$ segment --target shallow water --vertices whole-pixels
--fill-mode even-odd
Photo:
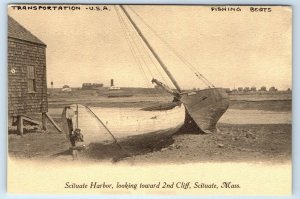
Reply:
[[[289,112],[279,112],[255,110],[246,110],[230,109],[225,112],[225,113],[221,118],[218,123],[237,124],[291,124],[292,122],[292,114],[289,110]]]

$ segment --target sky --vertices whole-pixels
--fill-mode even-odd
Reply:
[[[217,87],[234,88],[232,87],[274,86],[280,89],[292,88],[291,72],[292,48],[291,37],[292,27],[291,19],[292,12],[289,7],[272,6],[272,12],[251,12],[249,7],[240,7],[242,11],[212,11],[211,6],[124,6],[145,37],[163,62],[183,89],[207,87],[200,80],[195,77],[194,72],[198,71]],[[74,87],[79,87],[84,83],[103,83],[108,87],[112,77],[116,86],[125,87],[152,87],[151,79],[155,78],[173,87],[169,79],[159,65],[118,6],[108,5],[108,10],[101,11],[91,10],[92,6],[84,5],[78,11],[38,10],[20,10],[9,8],[9,15],[16,20],[37,37],[47,44],[47,74],[48,88],[52,80],[55,88],[67,85]],[[190,70],[186,63],[173,53],[173,49],[197,70]],[[103,5],[98,7],[103,9]]]

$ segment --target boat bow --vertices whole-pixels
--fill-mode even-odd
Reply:
[[[204,133],[210,133],[216,131],[216,125],[221,116],[225,113],[229,106],[229,99],[228,95],[225,90],[226,89],[220,88],[211,88],[207,89],[199,90],[193,92],[185,93],[181,96],[180,101],[184,104],[187,111],[186,124],[189,123],[189,124],[194,122]]]

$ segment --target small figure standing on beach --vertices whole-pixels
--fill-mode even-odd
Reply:
[[[83,142],[83,136],[80,129],[77,127],[74,128],[73,119],[73,118],[75,114],[74,110],[69,106],[67,106],[66,109],[66,116],[68,128],[69,135],[69,139],[71,143],[71,148],[70,148],[72,152],[73,160],[78,159],[78,152],[76,146],[76,142]],[[76,114],[78,114],[77,112]]]
[[[73,122],[72,118],[73,118],[75,114],[73,109],[69,106],[67,106],[66,109],[66,116],[68,127],[69,132],[69,136],[71,136],[74,128],[73,126]]]

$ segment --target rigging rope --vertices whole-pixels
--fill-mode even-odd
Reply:
[[[129,6],[128,6],[131,11],[144,23],[149,30],[153,32],[155,36],[159,38],[176,56],[185,64],[186,64],[191,71],[194,72],[197,77],[205,84],[209,87],[211,87],[209,86],[216,87],[202,74],[189,62],[173,48],[170,44],[163,40],[163,38],[153,29],[148,25],[138,13]]]
[[[130,34],[130,30],[125,21],[122,17],[119,11],[115,5],[114,7],[115,9],[119,19],[121,26],[122,29],[126,39],[129,45],[131,53],[132,53],[135,60],[138,65],[141,72],[142,72],[146,79],[147,79],[150,81],[146,81],[149,88],[150,88],[153,86],[149,83],[152,82],[148,78],[145,69],[144,71],[142,61],[148,70],[153,80],[154,76],[153,74],[147,65],[146,61],[140,56],[138,56],[136,51],[138,51],[138,45],[134,39],[134,36]],[[145,52],[147,52],[140,40],[138,40],[143,48]],[[154,96],[158,101],[158,95],[155,91]],[[145,91],[150,95],[153,94],[148,90]],[[150,61],[157,67],[152,59],[150,58]],[[136,48],[133,46],[135,43]],[[148,55],[150,56],[149,53],[148,51]],[[161,74],[162,78],[164,77]]]
[[[158,68],[157,64],[158,64],[156,60],[154,60],[153,56],[146,47],[144,43],[139,39],[138,39],[139,37],[138,33],[134,31],[132,34],[135,34],[135,38],[133,35],[129,35],[131,36],[131,40],[133,41],[137,48],[143,48],[143,50],[148,56],[146,56],[149,60],[155,67],[162,79],[165,83],[166,85],[167,83],[167,82],[161,72]],[[117,9],[115,6],[115,8],[118,12],[120,20],[121,21],[123,22],[124,26],[127,30],[129,33],[130,28],[127,26],[131,26],[131,29],[133,29],[135,28],[131,25],[133,24],[127,25],[125,21],[121,16],[121,15]],[[142,56],[140,56],[144,64],[147,68],[153,79],[155,77],[152,72],[150,68],[149,69],[147,62],[146,64],[146,60],[142,59],[143,56],[140,54]],[[140,44],[138,46],[137,42]],[[142,51],[138,51],[141,52],[143,52]],[[131,46],[131,43],[130,44]]]
[[[167,84],[167,82],[160,71],[157,65],[157,63],[155,63],[154,59],[150,53],[146,48],[144,44],[143,44],[141,40],[138,40],[140,44],[143,48],[144,50],[148,55],[149,60],[150,60],[155,67],[158,72],[158,73],[161,77],[165,84]],[[154,79],[154,76],[153,77]]]
[[[155,67],[158,72],[158,73],[161,77],[165,84],[167,84],[167,82],[163,76],[157,65],[158,64],[156,60],[154,60],[153,56],[146,47],[144,43],[143,44],[142,40],[138,39],[138,41],[140,44],[140,45],[146,53],[148,55],[147,57],[152,63]],[[146,63],[145,64],[149,71],[151,71],[149,67],[148,67]],[[154,76],[152,73],[152,78],[154,78]],[[139,36],[137,35],[139,34],[135,33],[136,36]]]
[[[138,45],[136,41],[135,40],[135,39],[132,34],[129,33],[131,32],[125,21],[121,16],[121,15],[117,9],[116,9],[119,14],[120,20],[122,21],[122,25],[123,24],[125,29],[127,29],[127,32],[130,34],[128,34],[132,41],[135,45],[138,51]],[[148,70],[151,75],[152,78],[153,76],[153,75],[150,69],[148,68],[146,63],[144,59],[142,59],[141,51],[139,51],[135,53],[141,55],[139,56],[143,62],[145,66],[146,66]],[[132,45],[131,41],[130,44],[131,45]],[[139,52],[141,53],[138,53]]]
[[[149,55],[147,56],[152,63],[155,67],[158,73],[158,74],[161,78],[163,82],[167,85],[168,85],[167,81],[166,80],[159,69],[157,65],[157,63],[155,63],[154,58],[153,58],[151,53],[149,52],[145,46],[145,44],[140,40],[138,40],[144,51],[145,52]],[[156,89],[154,95],[158,102],[158,92],[157,94]],[[149,71],[151,70],[147,65],[146,63],[145,65],[148,69]],[[155,77],[152,73],[152,79],[156,78]],[[152,80],[151,81],[152,83]]]
[[[129,34],[129,31],[126,32],[126,27],[125,23],[120,14],[117,8],[116,7],[115,5],[114,7],[118,16],[118,18],[120,22],[122,30],[125,36],[126,40],[129,45],[129,47],[135,61],[139,67],[140,70],[147,80],[148,78],[140,60],[138,57],[134,47],[133,46],[132,42],[130,42],[130,38],[131,40],[133,39],[129,37],[131,36],[127,34]],[[146,83],[150,88],[151,86],[150,81],[145,81],[148,83]]]

